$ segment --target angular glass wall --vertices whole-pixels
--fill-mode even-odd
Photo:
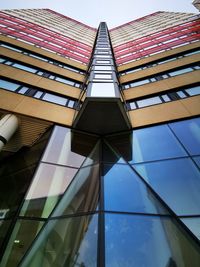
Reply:
[[[19,211],[18,217],[16,217],[13,231],[10,233],[10,237],[1,262],[1,266],[10,267],[18,266],[19,263],[24,256],[36,237],[40,234],[40,231],[46,224],[50,215],[56,206],[61,200],[64,193],[71,183],[72,183],[71,189],[74,184],[73,179],[77,173],[80,177],[79,170],[86,158],[92,164],[94,157],[92,153],[90,159],[88,156],[95,145],[97,140],[96,136],[73,131],[67,128],[56,126],[54,129],[45,151],[41,159],[25,197]],[[80,186],[76,182],[72,194],[72,198],[67,211],[69,213],[75,209],[89,209],[92,191],[89,195],[90,187],[90,181],[95,174],[87,166],[81,173],[85,173],[85,180],[82,179],[83,175],[81,177]],[[84,201],[83,196],[84,192],[86,198],[89,197],[87,203]],[[80,189],[80,195],[76,196],[75,192]],[[5,230],[7,225],[3,224]],[[94,205],[97,205],[95,201]]]
[[[199,186],[199,170],[193,158],[194,154],[190,155],[178,136],[170,129],[182,123],[189,125],[198,122],[190,120],[167,125],[162,125],[140,129],[125,134],[109,135],[104,138],[77,132],[61,127],[56,127],[40,163],[21,209],[21,215],[14,228],[2,263],[5,267],[13,266],[30,267],[40,266],[45,267],[74,267],[78,266],[93,267],[136,267],[140,266],[159,267],[186,267],[190,266],[199,267],[200,259],[200,243],[193,233],[198,235],[199,212],[198,207],[199,197],[197,193]],[[59,149],[61,153],[55,152],[52,156],[57,134],[63,138]],[[20,243],[24,244],[23,255],[18,253],[17,248]],[[184,192],[183,196],[179,193],[182,189]],[[187,166],[187,173],[183,172]],[[27,235],[31,228],[31,234]],[[197,152],[194,157],[198,157]],[[148,140],[148,144],[144,144]]]
[[[1,153],[0,162],[0,259],[6,249],[6,245],[15,224],[16,220],[19,215],[19,211],[23,202],[26,193],[31,182],[37,165],[40,159],[49,137],[50,131],[44,135],[31,147],[25,147],[21,148],[18,152],[14,153]],[[17,241],[14,240],[14,245],[18,247]]]

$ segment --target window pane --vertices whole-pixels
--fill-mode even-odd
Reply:
[[[131,163],[150,161],[154,160],[184,156],[187,154],[185,152],[174,136],[170,130],[166,125],[159,125],[161,126],[150,127],[133,131],[132,140],[132,158]]]
[[[134,166],[136,169],[146,180],[169,206],[173,211],[179,215],[195,215],[200,214],[200,205],[199,207],[200,199],[200,174],[198,170],[194,164],[190,159],[178,159],[174,160],[162,161],[159,162],[143,164],[136,165]]]
[[[169,125],[183,144],[184,146],[191,155],[196,155],[200,154],[200,119],[198,118],[194,119],[171,123]]]
[[[138,81],[130,84],[131,87],[133,87],[141,85],[146,84],[150,82],[148,79],[146,79],[144,80]]]
[[[50,102],[62,105],[66,105],[67,100],[65,98],[58,96],[47,93],[43,96],[43,97],[42,99]]]
[[[48,217],[51,212],[58,201],[64,192],[71,182],[77,171],[76,169],[69,168],[41,163],[37,171],[32,183],[26,196],[23,207],[22,207],[20,215],[23,216],[40,217],[44,217],[44,218]]]
[[[35,73],[37,70],[33,68],[31,68],[27,66],[16,63],[15,62],[12,66],[29,72]]]
[[[198,87],[188,88],[190,89],[185,89],[185,90],[190,96],[199,95],[200,93],[200,86],[196,86]]]
[[[192,71],[192,68],[186,68],[184,69],[183,69],[175,71],[168,73],[171,75],[169,76],[174,76],[182,74],[187,73]]]
[[[45,228],[43,228],[39,237],[23,261],[22,266],[36,267],[36,266],[49,266],[54,267],[58,266],[62,267],[67,266],[74,266],[97,267],[97,246],[98,224],[98,218],[97,214],[92,216],[86,216],[55,220],[49,221]],[[43,263],[47,263],[46,265]]]
[[[154,97],[150,98],[137,101],[137,103],[140,108],[153,105],[157,104],[162,103],[161,99],[158,97]]]
[[[7,234],[7,232],[9,228],[10,224],[10,220],[4,220],[0,220],[0,247],[1,247],[4,241],[4,239]],[[5,216],[2,217],[2,208],[0,212],[1,219]]]
[[[194,243],[184,230],[177,225],[177,223],[169,218],[165,218],[146,216],[118,215],[120,214],[106,214],[105,219],[105,255],[106,267],[156,267],[189,266],[198,267],[200,260],[200,253],[198,245]]]
[[[200,169],[200,156],[196,157],[193,157],[193,159]]]
[[[74,86],[74,82],[73,82],[69,80],[63,79],[65,78],[56,77],[55,80],[66,84]]]
[[[130,167],[119,164],[112,165],[104,164],[104,182],[105,210],[109,211],[130,212],[153,213],[155,214],[160,213],[166,213],[166,212],[159,202],[152,194],[142,181]]]
[[[75,132],[70,130],[70,129],[58,126],[56,126],[53,133],[52,137],[48,145],[42,160],[46,162],[50,162],[74,167],[80,167],[80,166],[83,162],[86,156],[88,156],[91,151],[93,148],[96,142],[96,138],[93,137],[89,135],[81,134]]]
[[[200,240],[200,218],[196,217],[197,218],[183,218],[181,219],[186,226],[191,230],[196,237]]]
[[[91,91],[91,95],[89,96],[102,97],[115,97],[115,88],[113,83],[92,83]]]
[[[4,80],[0,80],[0,87],[4,89],[6,89],[10,91],[15,91],[20,85],[16,83],[10,82]]]
[[[168,95],[166,94],[164,95],[162,95],[163,100],[166,102],[167,102],[171,101]]]
[[[27,87],[22,87],[18,92],[18,93],[23,94],[24,94],[30,89]]]
[[[7,247],[2,260],[3,265],[2,266],[10,267],[11,266],[18,266],[18,265],[20,261],[39,232],[44,223],[44,222],[32,220],[18,220],[12,233]]]
[[[85,167],[79,170],[75,177],[56,208],[52,216],[59,216],[63,215],[74,214],[82,212],[96,211],[98,207],[99,195],[99,165],[94,165],[96,166]]]
[[[178,91],[176,92],[179,97],[182,98],[186,98],[186,96],[184,92],[182,91]]]

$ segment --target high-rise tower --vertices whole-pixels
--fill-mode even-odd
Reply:
[[[1,77],[0,82],[0,157],[0,247],[1,267],[65,267],[143,267],[200,267],[200,194],[200,118],[199,41],[200,31],[199,16],[194,14],[167,12],[157,12],[109,30],[103,21],[96,29],[48,9],[25,9],[23,10],[4,10],[0,12],[1,21],[0,28]]]

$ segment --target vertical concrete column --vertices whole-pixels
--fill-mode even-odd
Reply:
[[[0,152],[4,146],[10,139],[17,129],[19,124],[18,118],[14,115],[12,114],[8,114],[4,116],[3,116],[0,121]]]

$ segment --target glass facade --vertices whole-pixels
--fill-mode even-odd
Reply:
[[[73,267],[78,266],[92,267],[99,266],[119,267],[126,266],[150,266],[154,267],[177,266],[190,266],[198,267],[200,262],[200,253],[198,241],[199,235],[198,229],[200,214],[199,206],[200,176],[197,165],[200,152],[195,151],[195,158],[191,150],[194,146],[192,141],[184,144],[184,136],[177,134],[182,133],[181,129],[190,129],[191,140],[197,140],[196,131],[191,130],[199,123],[199,119],[193,119],[173,123],[144,128],[121,134],[107,136],[100,140],[98,136],[89,135],[62,127],[56,125],[21,206],[15,225],[10,226],[10,217],[1,221],[1,240],[4,240],[4,230],[9,228],[9,237],[2,260],[2,267],[24,266],[69,266]]]

